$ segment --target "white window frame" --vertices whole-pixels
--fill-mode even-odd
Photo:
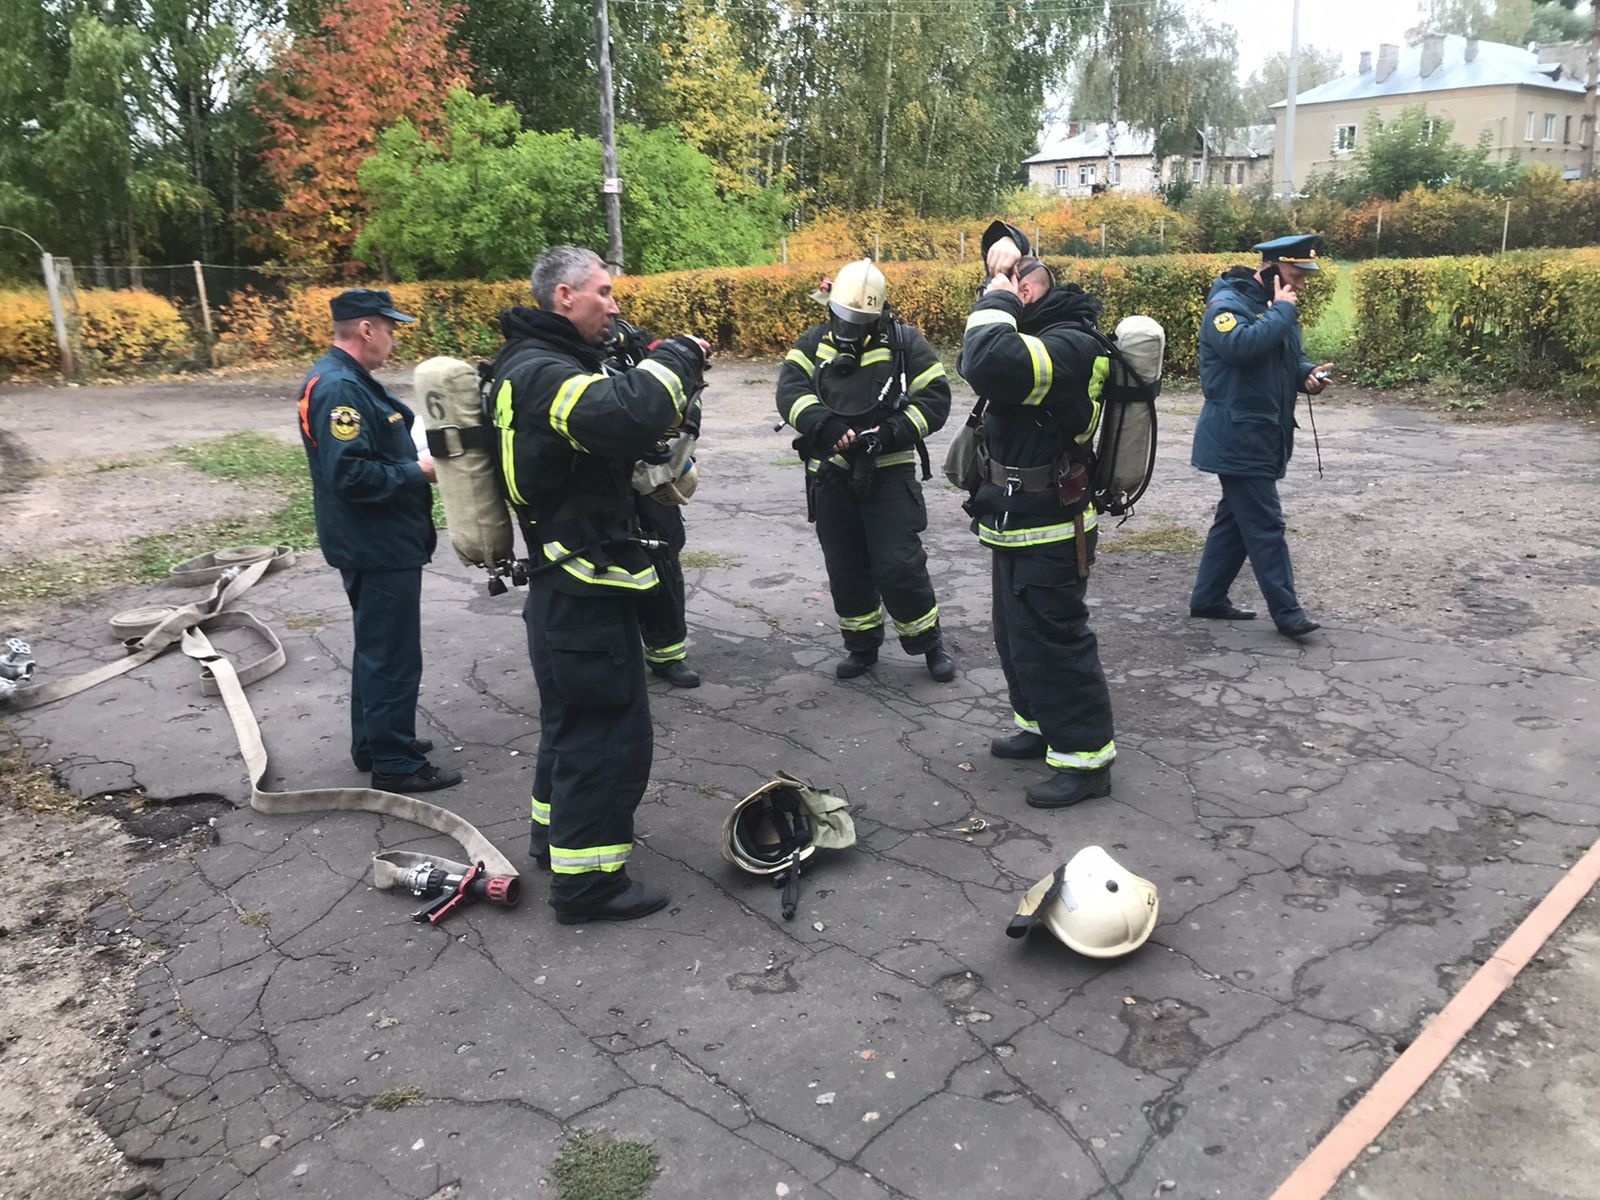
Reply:
[[[1199,184],[1203,183],[1203,163],[1199,158],[1191,160],[1190,182],[1194,184]]]
[[[1357,147],[1358,127],[1357,123],[1342,123],[1334,126],[1333,150],[1336,155],[1353,153]]]
[[[1535,123],[1535,112],[1529,111],[1526,116],[1524,140],[1530,142],[1534,141]]]
[[[1121,184],[1121,161],[1112,161],[1108,167],[1108,183],[1114,185]]]
[[[1059,166],[1055,168],[1055,187],[1062,188],[1070,186],[1070,168],[1065,166]]]
[[[1562,142],[1566,145],[1571,145],[1571,130],[1572,116],[1569,114],[1564,117]]]
[[[1424,140],[1431,141],[1439,131],[1440,127],[1440,119],[1429,117],[1424,119],[1423,128]]]
[[[1545,113],[1543,121],[1543,141],[1553,143],[1555,140],[1556,113]]]
[[[1097,172],[1095,164],[1085,163],[1078,166],[1078,185],[1083,186],[1093,186],[1097,180]]]

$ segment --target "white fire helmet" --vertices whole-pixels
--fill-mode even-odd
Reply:
[[[1093,844],[1080,850],[1070,861],[1034,885],[1023,898],[1007,930],[1008,936],[1021,938],[1041,921],[1059,940],[1077,953],[1096,958],[1114,958],[1133,952],[1149,938],[1158,920],[1159,894],[1153,883],[1126,870],[1103,848]]]
[[[832,317],[832,328],[837,341],[858,342],[880,327],[887,299],[887,285],[883,273],[869,258],[847,263],[836,273],[828,294],[828,304]]]

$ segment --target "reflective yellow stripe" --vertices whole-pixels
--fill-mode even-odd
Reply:
[[[1070,540],[1076,535],[1073,523],[1057,524],[1010,530],[997,530],[985,522],[994,518],[986,517],[980,521],[978,533],[981,542],[994,547],[1008,549],[1035,546]],[[1097,527],[1097,516],[1091,505],[1084,515],[1085,532]]]
[[[821,401],[813,394],[806,394],[797,399],[790,409],[787,418],[789,424],[797,427],[797,418],[804,411],[810,407],[818,405]]]
[[[535,823],[546,825],[550,824],[551,814],[550,804],[541,801],[536,797],[531,797],[531,817]]]
[[[629,572],[615,564],[602,570],[589,560],[577,555],[560,564],[566,572],[582,582],[598,586],[614,587],[625,590],[647,591],[657,586],[659,580],[653,565],[640,572]],[[552,561],[567,554],[567,549],[560,541],[543,544],[543,551],[547,559]]]
[[[1013,329],[1017,328],[1016,318],[1004,310],[996,309],[983,309],[972,312],[967,320],[965,328],[969,331],[984,326],[998,324],[1006,325]]]
[[[806,354],[797,348],[791,348],[786,356],[786,360],[794,363],[804,370],[808,377],[814,378],[816,366]]]
[[[894,625],[897,632],[902,638],[909,638],[924,632],[934,627],[938,623],[939,611],[937,604],[923,615],[909,622],[902,622],[896,619]]]
[[[917,428],[919,436],[924,438],[928,435],[930,427],[928,421],[918,405],[912,403],[904,410],[905,414]]]
[[[569,418],[584,391],[592,384],[608,377],[601,373],[592,375],[571,377],[561,386],[552,404],[549,418],[552,428],[564,438],[576,451],[587,452],[571,433],[569,427]]]
[[[838,350],[833,346],[822,342],[817,348],[817,357],[819,362],[824,362],[829,361],[837,356]]]
[[[1100,398],[1107,378],[1110,372],[1111,363],[1108,357],[1096,357],[1092,370],[1091,378],[1087,389],[1093,408],[1091,419],[1086,429],[1075,438],[1076,443],[1085,444],[1090,442],[1096,431],[1101,418],[1103,405]]]
[[[928,385],[935,379],[947,376],[947,371],[942,363],[936,362],[912,381],[909,388],[910,393],[915,393]]]
[[[1038,734],[1040,730],[1037,722],[1025,718],[1014,712],[1013,717],[1014,723],[1017,728],[1026,732]]]
[[[860,365],[865,366],[892,361],[892,352],[886,348],[874,348],[863,353],[860,358]]]
[[[676,412],[680,417],[685,410],[687,399],[683,382],[669,367],[658,361],[648,359],[638,364],[637,369],[651,375],[665,386],[672,400]]]
[[[513,389],[509,380],[504,380],[496,394],[495,411],[495,424],[500,431],[501,457],[502,472],[510,500],[515,504],[526,504],[518,488],[515,476],[514,447],[514,434],[512,426],[512,407]]]
[[[612,872],[622,870],[631,852],[631,843],[622,844],[575,848],[550,847],[551,869],[554,873],[575,874],[593,871]]]
[[[1059,769],[1094,770],[1109,764],[1116,756],[1116,749],[1114,741],[1110,741],[1103,747],[1094,751],[1063,753],[1047,748],[1046,762],[1048,766]]]
[[[862,632],[878,628],[882,626],[883,611],[881,607],[875,611],[862,616],[850,617],[842,615],[838,616],[838,625],[841,631],[850,632]]]
[[[1028,349],[1032,360],[1034,381],[1033,388],[1024,399],[1022,403],[1029,406],[1041,404],[1049,391],[1053,380],[1053,365],[1048,350],[1040,339],[1032,335],[1018,334]]]
[[[645,655],[648,661],[655,664],[662,664],[684,660],[686,656],[686,642],[681,641],[675,645],[658,648],[646,647]]]
[[[876,456],[875,463],[877,468],[881,468],[900,465],[910,464],[916,461],[916,455],[914,450],[905,450]]]

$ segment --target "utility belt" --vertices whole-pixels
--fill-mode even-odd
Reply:
[[[1009,466],[993,459],[981,443],[977,449],[979,471],[983,480],[1004,489],[999,510],[999,528],[1004,528],[1011,511],[1003,502],[1015,495],[1054,494],[1060,507],[1072,509],[1075,548],[1079,577],[1086,578],[1089,574],[1084,515],[1090,479],[1089,466],[1066,452],[1052,463],[1034,467]],[[973,501],[969,500],[966,506],[970,513]]]

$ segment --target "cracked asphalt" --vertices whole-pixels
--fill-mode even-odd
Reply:
[[[987,756],[1010,713],[988,630],[988,566],[948,487],[928,483],[930,565],[962,675],[944,686],[892,647],[871,676],[842,684],[825,577],[785,437],[771,432],[773,364],[730,363],[713,379],[689,547],[718,557],[689,571],[690,660],[707,682],[685,693],[651,680],[657,758],[631,871],[673,895],[664,912],[620,927],[557,926],[531,863],[518,911],[473,907],[436,930],[411,923],[412,901],[370,888],[373,851],[452,847],[404,823],[358,814],[273,819],[236,806],[215,819],[216,846],[145,869],[99,917],[167,949],[142,972],[123,1065],[88,1086],[80,1100],[168,1199],[553,1195],[548,1170],[567,1132],[594,1127],[652,1143],[661,1160],[656,1197],[1265,1197],[1595,838],[1600,607],[1600,439],[1553,424],[1465,425],[1369,396],[1318,407],[1325,477],[1318,480],[1307,429],[1283,492],[1302,597],[1324,630],[1296,645],[1262,622],[1202,623],[1185,617],[1195,552],[1138,549],[1140,531],[1207,528],[1215,483],[1186,467],[1197,395],[1167,396],[1157,482],[1132,523],[1105,531],[1090,595],[1117,714],[1114,796],[1060,813],[1027,809],[1021,791],[1044,770]],[[493,598],[443,545],[424,581],[425,672],[420,730],[468,780],[440,797],[522,861],[537,712],[516,595]],[[140,789],[171,806],[248,799],[227,715],[176,652],[68,702],[6,718],[82,794]],[[249,691],[281,788],[360,783],[347,758],[348,612],[337,575],[311,553],[245,597],[285,641],[289,665]],[[1117,963],[1081,959],[1040,932],[1020,944],[1002,933],[1023,889],[1092,842],[1160,886],[1161,923],[1144,949]],[[717,834],[728,806],[783,769],[848,797],[861,839],[855,850],[817,856],[793,923],[780,920],[777,892],[720,861]],[[187,436],[214,425],[292,433],[292,379],[274,405],[224,381],[142,387],[139,403]],[[192,595],[161,587],[72,600],[32,635],[42,679],[65,677],[113,656],[104,620],[115,609]],[[34,405],[92,402],[41,390],[6,397],[7,427]]]

